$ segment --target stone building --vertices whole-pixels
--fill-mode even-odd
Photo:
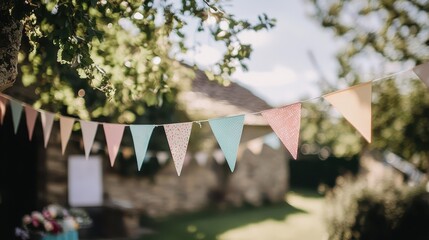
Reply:
[[[244,203],[258,205],[269,202],[283,202],[288,185],[288,173],[287,156],[285,148],[274,149],[263,143],[264,136],[273,132],[266,121],[258,114],[246,114],[245,123],[238,153],[236,169],[232,174],[226,164],[219,160],[219,147],[208,124],[204,122],[193,126],[187,160],[179,178],[171,159],[159,168],[156,174],[150,177],[120,174],[115,167],[110,167],[105,148],[105,141],[97,143],[101,150],[95,153],[103,158],[102,164],[103,204],[98,208],[109,209],[104,211],[116,217],[110,218],[103,217],[103,224],[121,225],[121,231],[111,232],[99,232],[98,235],[129,235],[138,234],[139,218],[141,214],[153,217],[165,216],[171,214],[196,211],[209,207],[221,207],[240,206]],[[3,184],[1,188],[4,201],[0,205],[0,211],[8,206],[17,211],[20,215],[49,203],[58,203],[69,207],[68,156],[84,154],[80,130],[73,133],[65,154],[61,154],[59,123],[55,121],[48,147],[44,149],[40,119],[36,123],[34,140],[29,143],[25,121],[21,118],[21,124],[17,136],[13,134],[12,121],[9,108],[5,121],[0,130],[0,143],[18,146],[18,153],[14,150],[2,152],[2,162],[6,162],[0,169],[2,183],[9,182],[14,187],[19,188],[24,192],[16,194]],[[198,71],[190,89],[179,96],[180,106],[192,121],[249,113],[254,113],[271,108],[268,104],[235,82],[225,87],[208,80],[203,72]],[[21,199],[21,207],[16,203],[8,202],[8,195],[19,198],[30,198],[26,203]],[[15,183],[20,177],[29,183],[22,185]],[[131,147],[122,146],[122,153],[129,152]],[[196,159],[198,154],[206,159],[198,163]],[[10,174],[15,171],[24,175]],[[3,216],[2,223],[8,221]],[[102,132],[100,126],[98,132]],[[30,189],[25,189],[27,185]]]

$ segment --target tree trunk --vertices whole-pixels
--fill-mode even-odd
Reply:
[[[10,6],[6,0],[6,4],[0,7],[0,92],[12,86],[16,79],[18,72],[17,64],[18,62],[18,55],[21,43],[21,39],[23,30],[23,25],[19,19],[17,19],[10,14]]]

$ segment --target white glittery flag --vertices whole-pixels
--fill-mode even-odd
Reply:
[[[184,161],[185,161],[186,153],[192,127],[192,122],[187,123],[169,124],[163,126],[165,131],[170,149],[172,156],[176,169],[178,176],[180,176]]]

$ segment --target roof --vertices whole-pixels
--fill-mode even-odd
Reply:
[[[193,80],[191,90],[182,92],[179,97],[185,105],[185,108],[190,117],[194,120],[202,120],[214,118],[238,115],[248,113],[254,113],[273,108],[263,100],[252,93],[252,92],[236,83],[232,82],[228,86],[224,86],[214,81],[210,81],[203,71],[197,70],[195,79]],[[245,118],[245,125],[267,125],[267,123],[260,114],[247,114]]]

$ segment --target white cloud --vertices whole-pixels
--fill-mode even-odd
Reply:
[[[275,66],[272,70],[268,71],[251,71],[247,72],[239,71],[236,72],[233,77],[239,82],[244,84],[250,87],[270,87],[283,86],[298,81],[299,78],[296,72],[290,68],[283,66]]]
[[[185,55],[180,54],[176,57],[180,60],[182,59],[190,63],[196,63],[198,66],[203,68],[203,69],[207,67],[212,66],[220,60],[222,56],[222,53],[220,49],[207,45],[202,45],[198,47],[197,47],[195,51],[193,50],[188,51]]]
[[[239,34],[238,37],[242,43],[247,44],[251,44],[253,48],[254,47],[259,47],[267,45],[271,42],[272,38],[272,37],[269,32],[265,31],[253,32],[255,31],[247,31]]]
[[[320,92],[318,86],[318,82],[317,73],[312,70],[308,70],[300,72],[286,66],[277,65],[271,71],[262,71],[258,72],[252,71],[246,72],[238,71],[234,76],[234,80],[250,90],[273,106],[277,106],[302,100],[302,98],[309,98],[316,97]]]

